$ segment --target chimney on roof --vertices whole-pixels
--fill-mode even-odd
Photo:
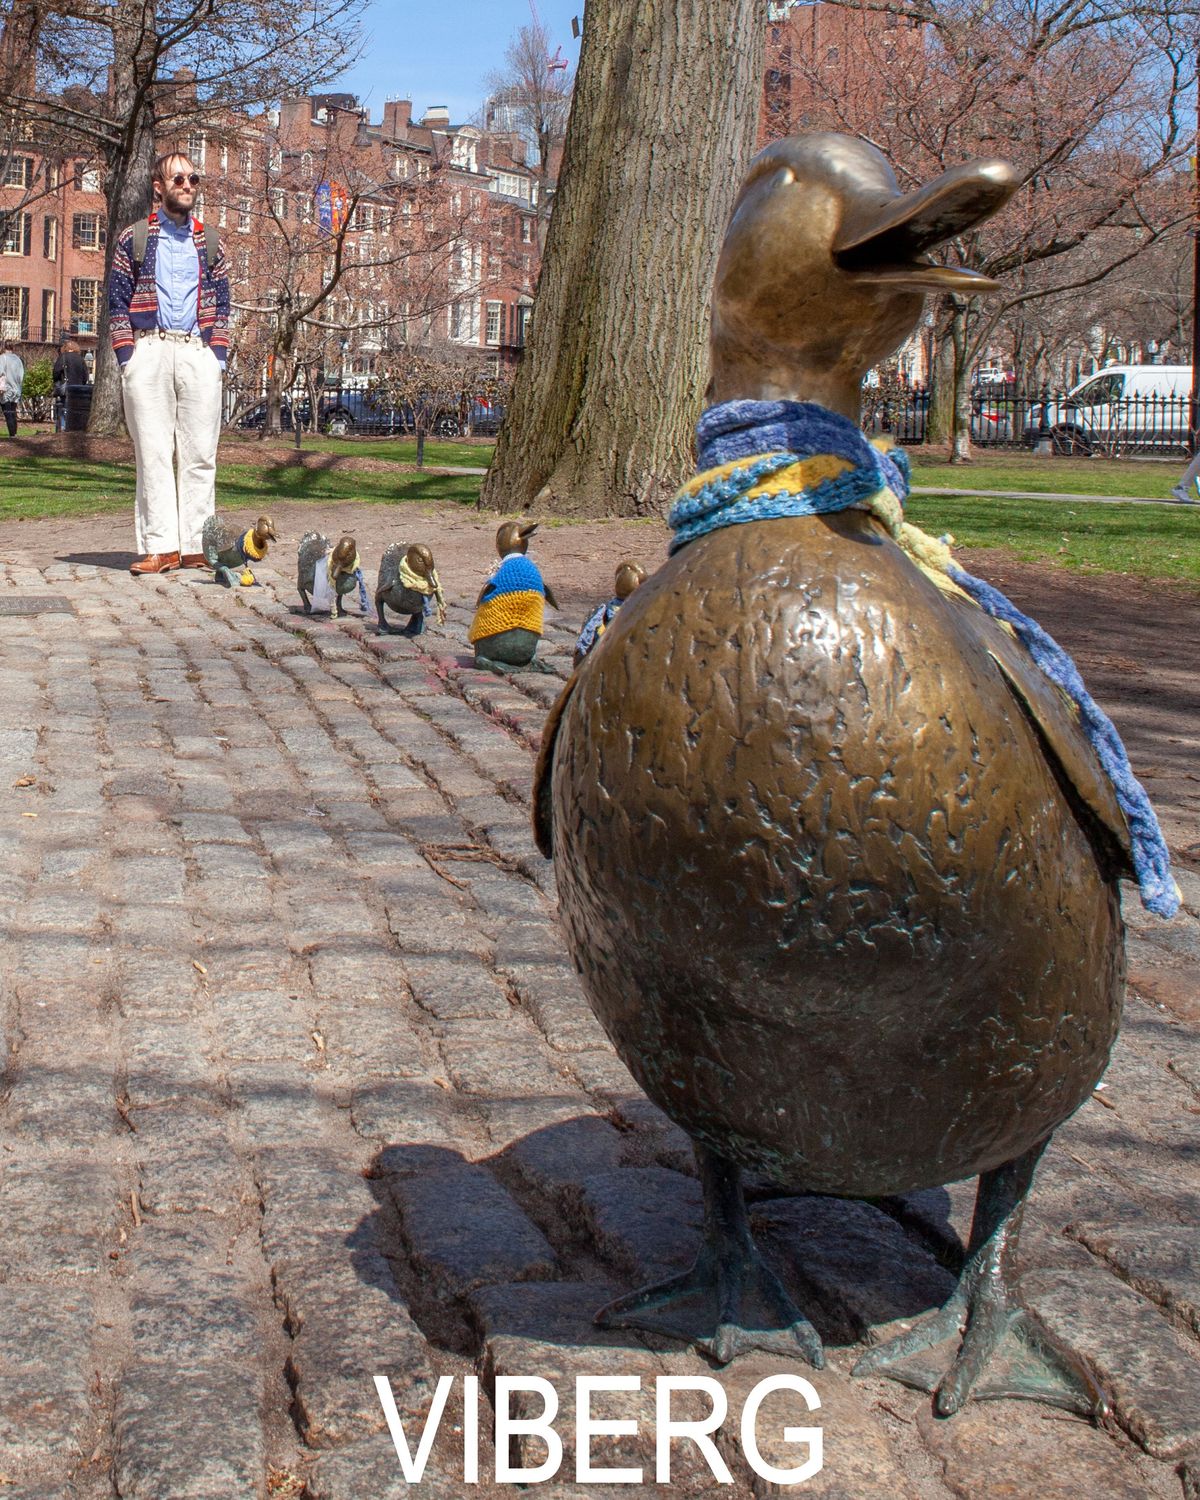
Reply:
[[[384,106],[383,123],[385,137],[395,140],[406,140],[412,116],[412,101],[406,98],[387,99]]]
[[[449,125],[450,119],[448,107],[444,105],[432,105],[427,110],[419,123],[425,127],[444,127]]]

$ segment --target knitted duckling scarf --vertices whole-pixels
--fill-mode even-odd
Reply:
[[[966,572],[954,561],[949,545],[953,538],[936,539],[904,520],[903,507],[909,491],[909,464],[902,450],[874,445],[851,420],[811,402],[738,400],[706,409],[696,429],[700,472],[681,489],[669,513],[672,553],[699,537],[725,526],[775,518],[826,514],[857,506],[878,517],[901,548],[940,586],[962,591],[988,614],[1009,627],[1042,672],[1064,692],[1076,708],[1083,729],[1111,783],[1130,828],[1133,863],[1144,907],[1163,917],[1174,916],[1181,899],[1170,871],[1168,850],[1146,792],[1136,778],[1116,728],[1090,696],[1071,657],[1037,623],[1025,615],[996,588]]]

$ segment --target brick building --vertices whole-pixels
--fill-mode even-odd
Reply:
[[[897,66],[908,52],[921,49],[923,36],[919,18],[901,13],[803,0],[773,0],[768,6],[763,92],[758,145],[785,135],[813,130],[846,128],[839,118],[839,104],[875,88],[876,69]]]
[[[23,346],[25,355],[37,355],[68,332],[77,334],[83,349],[94,348],[103,285],[106,227],[100,170],[88,158],[47,152],[29,130],[5,153],[0,207],[0,331]]]
[[[410,100],[389,100],[380,122],[373,124],[351,94],[325,94],[285,101],[280,109],[253,116],[206,118],[192,100],[197,123],[186,135],[158,143],[186,151],[204,179],[196,211],[201,218],[215,219],[227,248],[234,287],[233,345],[243,381],[258,380],[262,328],[301,271],[310,279],[330,274],[330,244],[340,208],[353,204],[343,241],[347,270],[319,316],[327,330],[325,361],[338,376],[371,374],[381,359],[409,344],[434,342],[479,351],[497,372],[516,361],[524,345],[540,265],[537,178],[518,135],[452,124],[446,111],[435,106],[414,122]],[[41,141],[29,122],[18,122],[13,143],[0,142],[0,325],[28,361],[50,352],[63,335],[74,333],[85,350],[94,348],[102,296],[107,228],[101,171],[94,162]],[[185,109],[193,75],[181,69],[173,79]]]

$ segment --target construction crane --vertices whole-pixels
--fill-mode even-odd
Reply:
[[[546,65],[548,72],[565,71],[568,67],[568,60],[562,56],[562,46],[558,46],[553,56],[547,54]],[[536,6],[535,0],[528,0],[535,27],[539,35],[547,45],[550,39]]]

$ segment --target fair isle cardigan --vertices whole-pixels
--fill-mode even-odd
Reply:
[[[123,367],[133,352],[136,330],[157,328],[156,250],[159,231],[157,212],[150,213],[144,257],[135,279],[133,260],[133,225],[126,228],[117,239],[108,285],[110,338],[115,355]],[[208,266],[204,225],[193,217],[192,234],[200,269],[197,321],[202,339],[224,365],[227,347],[230,294],[224,245],[220,245],[215,264]]]

